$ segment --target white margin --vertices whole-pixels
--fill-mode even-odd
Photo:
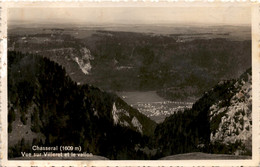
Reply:
[[[25,1],[21,2],[16,2],[18,0],[0,1],[1,7],[1,41],[0,45],[1,57],[1,67],[0,72],[1,78],[0,91],[0,118],[1,130],[0,134],[1,136],[0,141],[1,143],[0,166],[68,166],[84,166],[88,167],[97,166],[169,166],[260,166],[259,145],[260,141],[259,134],[260,125],[259,123],[260,117],[259,110],[260,112],[260,50],[259,52],[260,44],[260,6],[259,4],[260,0],[242,1],[238,2],[238,0],[227,0],[217,1],[211,0],[205,1],[203,0],[199,1],[187,0],[179,1],[175,0],[163,1],[152,0],[148,1],[144,0],[135,2],[135,0],[131,1],[126,0],[120,1],[115,3],[110,1],[90,0],[84,2],[81,0],[75,1],[65,0],[61,2],[61,0],[54,1],[50,0],[38,0],[38,2]],[[252,86],[253,92],[253,110],[252,114],[253,124],[253,141],[252,160],[176,160],[141,160],[143,161],[135,160],[128,161],[120,160],[107,160],[109,161],[100,160],[96,161],[92,160],[85,161],[77,160],[72,161],[62,160],[57,161],[55,160],[10,160],[7,159],[7,113],[7,12],[8,8],[15,7],[19,8],[22,7],[165,7],[188,6],[196,7],[211,6],[211,7],[224,5],[234,5],[239,6],[250,5],[252,9],[252,66],[252,76],[253,82]]]

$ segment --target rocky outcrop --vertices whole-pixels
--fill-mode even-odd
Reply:
[[[226,145],[230,145],[235,144],[239,145],[234,153],[237,154],[242,154],[247,151],[252,151],[251,145],[252,135],[252,78],[251,73],[247,72],[234,83],[233,89],[229,89],[229,93],[233,94],[227,106],[222,99],[210,107],[210,119],[211,129],[210,140],[212,144],[218,143]],[[223,84],[222,82],[218,84]]]

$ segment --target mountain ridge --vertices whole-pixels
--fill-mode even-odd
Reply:
[[[252,116],[251,118],[252,108],[252,86],[251,67],[237,79],[222,81],[203,95],[199,100],[195,102],[190,110],[179,112],[165,119],[163,123],[157,125],[154,138],[155,138],[156,146],[160,148],[158,152],[159,156],[166,156],[183,153],[194,152],[198,151],[208,153],[243,155],[252,155]]]

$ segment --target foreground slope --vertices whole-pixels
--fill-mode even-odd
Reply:
[[[180,154],[174,155],[161,158],[160,160],[221,160],[238,159],[249,159],[252,157],[248,156],[239,156],[223,154],[210,154],[198,152],[192,152],[194,153],[190,153]]]
[[[192,109],[177,113],[169,117],[162,123],[156,127],[154,139],[155,146],[159,148],[157,154],[157,158],[176,154],[201,151],[199,152],[245,155],[252,155],[252,98],[252,78],[251,69],[249,69],[237,79],[233,80],[222,81],[209,91],[204,94],[192,107]]]
[[[211,105],[209,114],[210,120],[210,128],[211,132],[210,137],[210,141],[212,145],[218,145],[220,144],[230,148],[236,155],[243,154],[249,154],[252,150],[252,89],[252,75],[250,69],[245,73],[236,81],[234,83],[233,87],[229,89],[229,93],[233,96],[229,99],[228,103],[223,100],[221,100]],[[224,85],[226,83],[221,82],[220,85]]]
[[[117,96],[94,87],[86,85],[78,85],[69,78],[63,68],[56,63],[36,55],[22,54],[18,52],[8,52],[8,118],[9,124],[8,128],[9,136],[9,157],[20,157],[20,151],[26,151],[31,152],[31,145],[46,145],[50,146],[65,145],[81,146],[83,151],[113,159],[141,159],[146,158],[150,155],[144,155],[141,151],[139,154],[135,148],[137,144],[140,148],[147,140],[148,136],[152,134],[156,124],[145,116],[129,106]]]

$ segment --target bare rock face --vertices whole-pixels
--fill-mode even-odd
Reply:
[[[133,129],[143,134],[143,127],[141,123],[139,121],[137,117],[132,114],[131,114],[126,110],[116,106],[116,104],[114,101],[112,111],[113,120],[115,125],[120,125],[124,127],[128,127]]]
[[[232,93],[233,95],[228,105],[222,101],[217,102],[210,107],[210,119],[211,129],[210,140],[212,144],[219,143],[226,145],[237,144],[237,147],[234,154],[240,155],[252,150],[251,145],[252,147],[252,86],[252,77],[250,73],[246,73],[236,81],[233,88],[229,90],[229,93]]]
[[[87,75],[88,74],[89,74],[92,67],[90,63],[90,61],[94,59],[94,58],[91,54],[89,49],[85,48],[81,48],[83,49],[80,49],[80,55],[83,55],[81,56],[77,56],[79,57],[75,56],[71,58],[74,60],[75,60],[75,61],[79,66],[82,72]]]
[[[140,133],[144,133],[142,131],[142,125],[141,124],[136,117],[133,117],[132,121],[131,122],[136,129],[137,127],[137,129]]]

